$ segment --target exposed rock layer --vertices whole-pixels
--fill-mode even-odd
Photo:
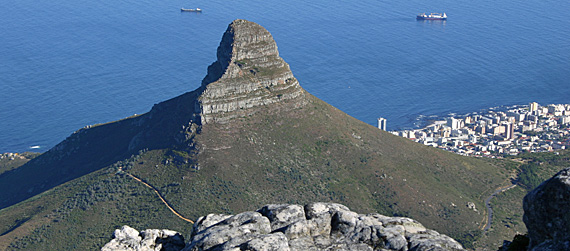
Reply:
[[[544,182],[526,195],[523,201],[524,214],[523,219],[528,230],[528,234],[530,239],[529,250],[570,250],[570,168],[566,168],[557,173],[556,175]]]
[[[194,226],[191,240],[183,250],[187,251],[210,250],[306,250],[398,250],[402,251],[411,250],[463,250],[462,246],[451,238],[428,229],[413,219],[401,217],[389,217],[378,214],[359,214],[351,211],[344,205],[332,203],[313,203],[305,206],[284,204],[278,205],[267,205],[254,212],[250,211],[234,215],[211,214],[199,218]],[[120,241],[113,240],[104,247],[123,247],[127,245],[109,245]],[[132,250],[149,250],[147,249],[128,249]],[[135,245],[140,240],[136,238]],[[114,236],[122,236],[117,234],[118,229]]]
[[[203,91],[199,99],[202,123],[217,122],[226,122],[230,119],[242,115],[248,115],[254,112],[249,108],[266,105],[284,100],[295,99],[303,96],[304,92],[290,70],[289,66],[279,55],[276,44],[272,36],[266,29],[255,23],[244,20],[235,20],[228,27],[217,50],[217,61],[208,67],[208,74],[202,82]],[[299,99],[297,106],[305,105],[303,99]]]

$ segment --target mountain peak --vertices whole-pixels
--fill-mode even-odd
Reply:
[[[177,229],[190,234],[191,226],[171,213],[175,210],[188,219],[211,212],[228,213],[253,210],[256,205],[290,203],[301,205],[311,201],[343,203],[357,211],[371,211],[389,215],[409,216],[425,223],[427,227],[462,238],[467,247],[472,247],[484,216],[462,205],[473,203],[478,207],[485,207],[479,198],[490,187],[500,186],[507,177],[509,164],[465,157],[416,143],[375,128],[346,114],[303,90],[278,52],[272,37],[264,28],[252,22],[237,20],[229,25],[220,43],[217,60],[210,67],[200,88],[154,105],[150,112],[108,123],[90,126],[79,130],[47,152],[14,169],[0,169],[0,246],[25,248],[30,250],[50,248],[55,250],[78,249],[91,249],[103,240],[96,236],[107,236],[108,227],[121,223],[137,227],[153,225]],[[339,219],[353,227],[357,214],[343,213]],[[384,233],[403,230],[398,226],[395,230],[375,232]],[[395,241],[405,244],[405,236]],[[324,221],[332,223],[332,215]],[[90,231],[88,235],[76,233]]]
[[[223,123],[232,118],[251,114],[256,112],[252,108],[285,100],[301,98],[305,93],[291,72],[289,66],[280,56],[275,42],[271,34],[263,27],[250,21],[237,19],[230,24],[224,34],[217,50],[217,60],[209,66],[207,76],[203,79],[201,89],[204,89],[198,100],[203,124],[213,122]],[[306,102],[296,102],[295,107],[301,106]]]

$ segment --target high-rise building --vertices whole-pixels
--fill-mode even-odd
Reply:
[[[507,140],[512,139],[514,135],[513,136],[514,132],[514,127],[512,123],[506,123],[505,126],[505,139]]]
[[[461,127],[462,120],[456,119],[452,117],[447,119],[447,126],[451,128],[452,129],[457,129]]]
[[[379,117],[381,118],[378,118],[378,128],[382,130],[386,131],[387,126],[386,128],[387,119],[383,118]]]
[[[538,104],[539,103],[533,102],[529,104],[529,112],[532,112],[538,110]]]

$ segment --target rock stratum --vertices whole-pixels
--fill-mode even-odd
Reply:
[[[350,210],[344,205],[332,203],[313,203],[304,206],[291,204],[267,205],[255,211],[244,212],[236,215],[210,214],[199,218],[194,225],[191,239],[184,248],[181,248],[179,234],[168,230],[145,230],[140,234],[135,230],[127,226],[115,231],[114,239],[103,247],[104,251],[117,250],[177,250],[191,251],[208,250],[250,250],[254,251],[287,250],[395,250],[403,251],[411,250],[463,250],[462,246],[450,237],[425,228],[422,224],[412,219],[403,217],[389,217],[378,214],[359,214]]]
[[[565,168],[551,178],[545,181],[524,197],[523,204],[524,213],[523,218],[528,230],[528,236],[530,239],[529,250],[539,251],[540,250],[570,250],[570,168]]]
[[[235,20],[228,27],[217,50],[217,61],[208,67],[208,73],[201,84],[203,90],[198,99],[202,123],[217,122],[222,123],[238,116],[248,115],[252,113],[251,108],[291,99],[297,99],[296,107],[303,106],[306,102],[303,98],[304,92],[290,70],[289,66],[280,56],[275,42],[272,36],[266,29],[255,23],[244,20]]]

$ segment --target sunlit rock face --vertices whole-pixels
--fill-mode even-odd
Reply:
[[[210,215],[199,218],[195,224],[192,238],[184,250],[188,251],[209,250],[371,250],[463,250],[462,246],[451,238],[428,229],[418,222],[412,219],[403,217],[390,217],[378,214],[358,214],[342,204],[330,203],[312,203],[304,206],[287,204],[277,204],[267,205],[254,212],[246,212],[235,215]]]
[[[266,29],[255,23],[244,20],[235,20],[228,27],[217,50],[217,61],[208,67],[208,75],[203,79],[202,86],[203,91],[200,95],[199,100],[200,112],[203,124],[213,122],[225,123],[232,118],[256,113],[252,108],[292,99],[299,99],[291,108],[302,106],[306,103],[303,99],[305,93],[291,72],[289,66],[280,56],[275,42],[272,36]]]
[[[255,211],[244,212],[234,215],[210,214],[199,218],[194,224],[191,239],[184,247],[184,251],[223,250],[246,250],[259,251],[276,250],[283,251],[354,250],[396,250],[400,251],[415,250],[463,250],[462,246],[450,237],[428,229],[418,222],[412,219],[404,217],[390,217],[378,214],[358,214],[342,204],[317,202],[308,204],[304,206],[292,204],[269,204]],[[141,236],[135,231],[126,226],[122,228],[127,229],[135,234],[123,234],[123,230],[115,230],[115,239],[105,246],[109,250],[115,247],[122,248],[128,248],[119,250],[148,250],[127,247],[140,247],[141,239],[150,239]],[[145,247],[157,247],[161,243],[174,243],[164,239],[170,240],[172,235],[158,235],[153,236],[155,242],[148,241]]]

